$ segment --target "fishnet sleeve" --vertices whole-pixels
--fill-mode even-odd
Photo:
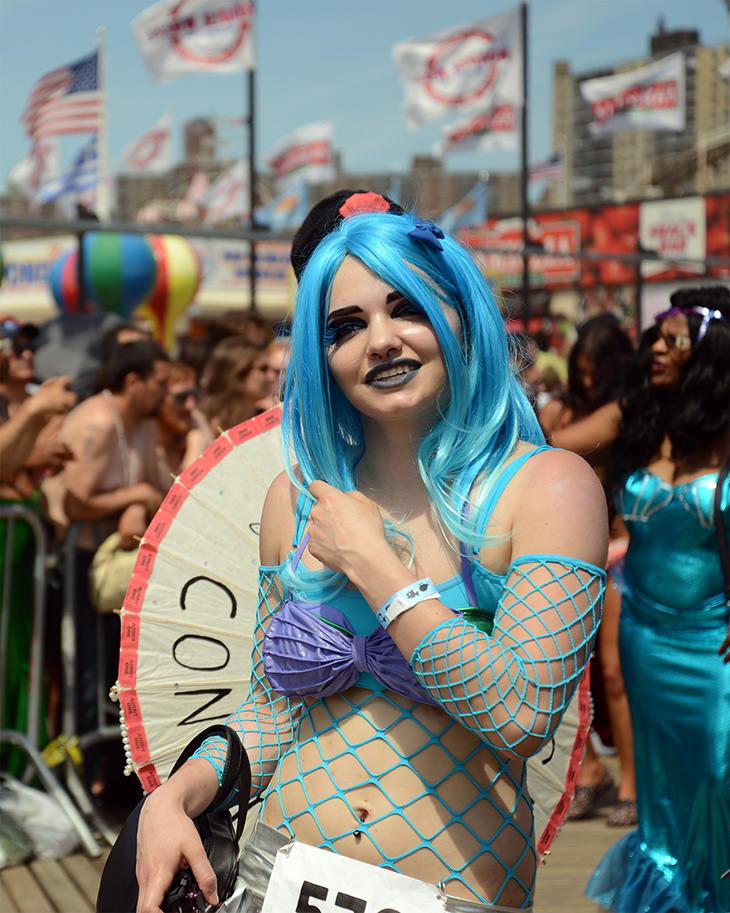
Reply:
[[[283,754],[292,741],[301,708],[301,700],[285,698],[273,690],[265,676],[263,662],[263,643],[264,633],[271,619],[283,601],[275,572],[268,568],[260,568],[258,602],[254,633],[251,687],[247,700],[226,720],[226,724],[237,731],[249,757],[252,777],[251,800],[255,800],[266,788]],[[220,786],[225,760],[225,744],[221,739],[212,738],[206,740],[194,756],[206,758],[215,768]],[[224,805],[239,805],[235,790]]]
[[[494,747],[524,759],[536,753],[555,732],[590,657],[601,614],[607,574],[595,566],[559,556],[524,555],[511,564],[491,635],[487,635],[459,616],[442,623],[421,641],[410,660],[418,679],[451,716]]]

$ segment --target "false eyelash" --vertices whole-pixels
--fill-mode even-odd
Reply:
[[[325,328],[323,343],[324,341],[324,347],[327,349],[335,345],[338,340],[337,336],[338,332],[338,326],[333,326]]]

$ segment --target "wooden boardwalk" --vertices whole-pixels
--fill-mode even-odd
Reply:
[[[607,849],[628,831],[622,828],[609,828],[604,822],[610,806],[599,808],[597,816],[586,820],[566,823],[555,843],[552,851],[538,873],[534,913],[594,913],[599,909],[585,897],[584,890],[589,877]],[[0,870],[0,913],[92,913],[107,850],[100,859],[92,860],[83,854],[77,853],[59,861],[46,860],[33,862],[27,865]]]
[[[5,913],[90,913],[94,911],[100,876],[107,853],[93,861],[84,854],[78,853],[59,860],[38,860],[22,866],[7,868],[0,871],[0,912]]]
[[[566,823],[559,835],[550,854],[538,872],[534,907],[535,913],[593,913],[602,909],[586,898],[584,891],[589,878],[606,851],[630,829],[609,827],[604,823],[611,806],[605,806],[594,818]]]

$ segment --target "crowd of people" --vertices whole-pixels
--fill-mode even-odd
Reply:
[[[635,344],[616,317],[601,313],[580,325],[564,374],[522,371],[495,300],[467,251],[438,228],[376,194],[343,190],[315,208],[294,242],[292,260],[299,284],[289,343],[255,319],[246,332],[223,322],[206,347],[194,339],[171,358],[138,327],[123,324],[106,331],[94,393],[78,401],[67,376],[36,383],[32,361],[39,330],[7,319],[0,326],[0,432],[2,497],[42,510],[57,542],[76,523],[78,732],[89,731],[98,682],[88,578],[99,542],[115,532],[123,549],[133,550],[173,479],[220,433],[282,400],[286,471],[271,485],[262,516],[260,585],[251,688],[230,720],[250,756],[252,795],[222,797],[227,804],[261,800],[259,819],[244,852],[266,858],[294,840],[437,886],[449,910],[531,910],[538,867],[526,761],[551,740],[593,652],[592,683],[605,700],[609,732],[621,764],[617,785],[590,741],[568,818],[586,817],[615,785],[609,826],[631,828],[601,862],[586,891],[593,900],[616,913],[719,913],[730,905],[730,752],[730,620],[726,593],[730,438],[730,291],[722,285],[680,288]],[[207,903],[217,903],[216,881],[191,820],[217,799],[225,757],[221,741],[212,739],[145,802],[139,824],[139,912],[156,911],[178,868],[189,864]],[[17,667],[3,706],[3,728],[22,712],[23,667]],[[241,911],[258,911],[271,869],[248,887]],[[104,770],[90,753],[85,774],[91,791],[103,790]],[[11,633],[21,645],[30,635],[26,620]],[[110,616],[108,669],[113,670],[115,641]]]
[[[75,718],[80,737],[98,728],[97,691],[114,683],[118,653],[118,622],[113,613],[99,619],[100,606],[89,576],[100,545],[115,535],[114,546],[128,553],[130,573],[139,540],[174,479],[222,432],[274,405],[282,366],[281,343],[274,343],[275,328],[255,314],[214,324],[204,344],[181,345],[175,359],[155,342],[143,325],[105,319],[102,335],[88,334],[88,350],[69,350],[68,372],[41,382],[34,361],[63,370],[63,350],[54,344],[58,320],[49,327],[22,324],[12,317],[0,319],[0,495],[3,504],[21,504],[39,514],[47,526],[50,546],[60,557],[71,528],[74,538],[73,567],[61,569],[74,577],[77,676]],[[33,542],[28,526],[16,522],[13,527],[8,666],[4,684],[2,728],[24,731],[27,724],[28,680],[32,633],[31,614],[21,608],[33,603]],[[50,590],[46,643],[48,676],[43,738],[57,736],[61,729],[60,646],[61,586]],[[93,745],[85,754],[86,785],[102,802],[106,779],[103,763],[109,750]],[[106,654],[104,662],[97,662],[97,627],[102,627]],[[24,760],[15,749],[9,768],[17,773]],[[0,549],[5,557],[6,522],[2,520]]]

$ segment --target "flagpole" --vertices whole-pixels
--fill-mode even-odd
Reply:
[[[521,11],[522,39],[522,53],[523,96],[521,138],[521,180],[523,239],[523,271],[522,276],[523,308],[525,335],[529,335],[530,303],[529,258],[527,251],[529,242],[528,221],[529,212],[527,191],[528,179],[528,43],[527,8],[529,0],[522,0]]]
[[[248,72],[249,147],[248,151],[249,161],[249,192],[250,222],[252,230],[257,229],[255,212],[256,192],[255,141],[255,68],[252,67]],[[257,311],[256,288],[256,241],[250,240],[250,310]]]
[[[110,221],[111,215],[110,173],[108,149],[107,113],[106,96],[106,57],[107,47],[106,36],[108,32],[105,27],[101,26],[96,29],[98,61],[97,66],[97,87],[102,101],[97,138],[97,147],[99,178],[96,197],[96,214],[101,222]]]

